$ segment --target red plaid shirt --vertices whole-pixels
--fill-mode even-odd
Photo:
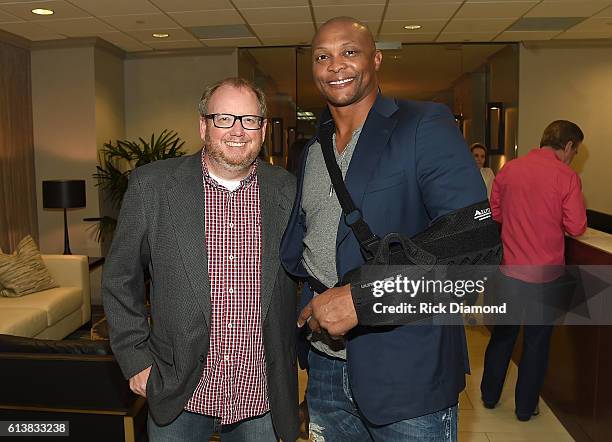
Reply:
[[[205,233],[211,291],[210,295],[212,310],[210,329],[210,344],[206,364],[194,393],[184,409],[189,411],[221,418],[221,424],[231,424],[244,419],[264,414],[269,411],[261,318],[260,293],[261,267],[261,222],[258,183],[255,164],[249,176],[244,179],[236,190],[230,191],[211,178],[202,154],[202,164],[205,199]]]

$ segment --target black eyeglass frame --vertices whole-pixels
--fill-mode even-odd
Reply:
[[[204,118],[212,120],[215,127],[220,128],[227,129],[232,128],[237,120],[239,120],[242,127],[246,130],[259,130],[262,128],[265,117],[257,115],[235,115],[227,113],[215,113],[213,114],[208,114],[204,115]],[[229,116],[233,117],[232,125],[227,126],[218,126],[216,120],[215,122],[215,117],[219,115]],[[259,122],[259,126],[256,128],[248,128],[244,126],[242,119],[246,117],[251,117],[257,119]]]

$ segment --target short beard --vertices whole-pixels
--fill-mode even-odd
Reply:
[[[208,131],[205,136],[205,145],[204,147],[207,155],[213,160],[224,168],[236,172],[244,171],[251,167],[251,166],[258,156],[261,148],[253,151],[252,155],[247,156],[241,161],[233,161],[225,155],[219,143],[215,143],[211,140]]]

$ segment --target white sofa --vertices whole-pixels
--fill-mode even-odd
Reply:
[[[0,334],[4,334],[43,339],[62,339],[89,321],[91,316],[90,286],[88,260],[86,256],[78,255],[42,255],[43,260],[59,287],[14,298],[0,297]]]

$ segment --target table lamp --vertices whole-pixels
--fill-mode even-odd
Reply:
[[[63,208],[64,214],[64,255],[68,255],[72,254],[70,250],[67,222],[67,208],[78,208],[86,206],[86,201],[85,180],[46,180],[42,182],[42,190],[43,208],[48,209]]]

